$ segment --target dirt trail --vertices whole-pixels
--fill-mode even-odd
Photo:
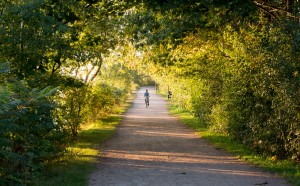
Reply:
[[[143,93],[146,87],[142,87],[137,93],[137,97],[134,101],[133,106],[125,115],[116,133],[115,137],[108,141],[103,148],[104,153],[96,170],[91,176],[89,181],[89,185],[99,185],[107,186],[111,185],[130,186],[183,186],[187,185],[212,186],[251,186],[255,185],[284,186],[288,185],[285,181],[270,174],[263,172],[259,169],[240,161],[234,157],[209,145],[205,140],[196,136],[195,132],[180,123],[176,118],[169,115],[166,106],[165,102],[160,96],[156,95],[153,87],[147,87],[150,91],[150,107],[145,108]]]

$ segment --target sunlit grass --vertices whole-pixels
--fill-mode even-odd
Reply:
[[[119,116],[111,116],[102,121],[98,121],[91,124],[91,126],[81,132],[79,136],[76,144],[68,149],[70,155],[65,157],[58,162],[47,168],[42,179],[38,181],[36,185],[43,185],[47,186],[54,185],[64,185],[68,186],[81,185],[87,185],[89,176],[94,169],[100,154],[99,146],[113,135],[116,127],[121,117]]]
[[[199,136],[208,140],[208,142],[212,144],[218,148],[223,149],[231,153],[237,157],[251,163],[261,167],[268,171],[279,175],[287,179],[292,185],[296,186],[300,186],[300,164],[292,161],[284,160],[277,160],[272,157],[268,157],[263,155],[259,155],[255,154],[252,150],[232,139],[228,135],[217,133],[212,132],[206,127],[196,118],[190,113],[173,105],[169,104],[169,109],[171,114],[175,115],[179,118],[181,122],[187,125],[196,131],[198,131]]]
[[[72,146],[68,148],[69,152],[68,155],[59,160],[55,163],[45,169],[44,173],[42,175],[39,179],[35,181],[34,185],[53,186],[59,185],[68,186],[81,186],[88,185],[88,180],[90,175],[95,169],[101,154],[100,150],[100,146],[106,141],[112,137],[114,133],[117,126],[122,118],[121,114],[129,108],[131,104],[130,101],[124,105],[118,108],[117,114],[111,115],[100,120],[95,122],[84,125],[77,139],[76,143]]]

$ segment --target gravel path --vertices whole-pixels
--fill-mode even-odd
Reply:
[[[278,186],[284,186],[288,185],[284,180],[260,170],[241,161],[227,153],[217,149],[210,145],[203,139],[199,138],[193,131],[182,124],[174,117],[169,115],[163,98],[155,94],[154,87],[142,87],[138,92],[132,108],[128,110],[117,130],[115,137],[108,141],[103,147],[103,153],[96,171],[90,176],[89,185],[110,186],[108,185],[131,186],[183,186],[187,185],[194,186],[251,186],[255,185]],[[150,107],[145,108],[143,94],[146,88],[148,88],[150,95]]]

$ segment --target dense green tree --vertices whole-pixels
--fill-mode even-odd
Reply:
[[[114,112],[114,105],[122,103],[130,92],[139,84],[155,80],[161,91],[173,91],[172,101],[179,106],[192,112],[198,117],[201,123],[216,131],[225,133],[254,149],[258,153],[263,153],[274,157],[300,160],[299,107],[300,34],[299,19],[299,1],[293,0],[280,1],[276,0],[175,0],[171,1],[165,0],[122,1],[72,0],[12,0],[0,2],[0,89],[1,165],[0,170],[1,184],[28,184],[35,170],[39,169],[64,152],[68,141],[76,137],[83,122],[104,116],[108,113]]]
[[[227,133],[258,152],[281,158],[299,159],[300,148],[298,144],[300,139],[299,132],[299,76],[299,1],[262,1],[258,0],[248,1],[181,1],[177,1],[147,1],[139,2],[142,6],[133,10],[129,17],[132,25],[128,31],[132,34],[132,41],[143,55],[143,62],[149,70],[150,74],[165,92],[169,89],[173,90],[173,101],[182,107],[195,113],[202,123],[215,130]]]
[[[128,3],[116,1],[87,1],[27,0],[13,0],[0,2],[0,97],[1,102],[0,111],[0,126],[1,130],[0,151],[0,172],[1,184],[30,184],[35,173],[65,151],[67,146],[80,130],[80,126],[88,117],[92,118],[94,113],[90,115],[86,114],[96,105],[98,110],[93,112],[112,112],[115,103],[115,93],[119,94],[120,101],[124,101],[125,91],[120,93],[113,87],[98,85],[100,90],[94,91],[96,84],[93,83],[100,73],[102,64],[117,43],[122,41],[121,17]]]
[[[46,163],[62,155],[65,151],[65,146],[67,145],[66,134],[61,125],[57,125],[52,118],[53,115],[54,103],[48,98],[56,92],[56,88],[47,87],[43,89],[31,89],[25,81],[20,81],[15,78],[14,79],[10,78],[5,78],[7,82],[1,82],[0,89],[0,147],[1,145],[0,152],[0,185],[16,185],[29,184],[37,170],[41,170]],[[1,76],[4,72],[7,76],[8,70],[3,70],[3,68],[9,68],[1,65]]]

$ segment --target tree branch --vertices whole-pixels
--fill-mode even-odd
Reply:
[[[278,12],[283,13],[287,16],[291,18],[293,18],[299,20],[300,20],[300,17],[298,17],[292,14],[290,11],[286,10],[276,7],[271,4],[261,0],[253,0],[254,4],[255,4],[260,8],[272,15],[270,12]]]

